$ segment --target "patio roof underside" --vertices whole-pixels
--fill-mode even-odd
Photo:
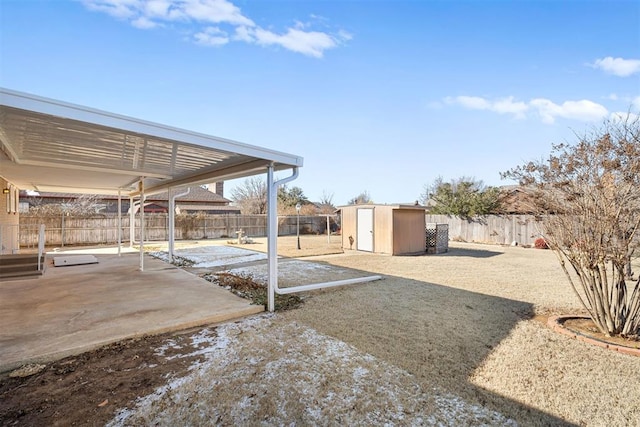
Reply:
[[[264,173],[268,165],[273,164],[275,171],[303,166],[301,157],[215,137],[26,94],[2,89],[0,93],[0,176],[21,189],[49,192],[107,194],[138,195],[140,178],[144,177],[144,193],[151,194],[186,185],[214,182]]]

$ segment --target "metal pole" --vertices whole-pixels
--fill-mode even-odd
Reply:
[[[330,234],[331,234],[330,227],[330,218],[328,214],[326,218],[327,220],[327,236],[328,240],[327,241],[329,245],[331,243]]]
[[[129,222],[130,220],[129,229],[130,236],[129,243],[129,248],[133,248],[135,237],[135,214],[134,207],[135,209],[135,204],[133,196],[129,196]]]
[[[168,251],[168,259],[170,263],[173,262],[174,255],[175,249],[175,212],[176,198],[184,196],[190,193],[190,187],[185,191],[178,194],[174,194],[172,188],[168,189],[169,206],[169,210],[168,214],[169,218],[169,228]]]
[[[139,267],[140,271],[144,271],[144,250],[145,228],[145,220],[144,211],[145,209],[144,204],[145,200],[144,185],[144,177],[141,177],[139,185],[140,193],[140,241],[139,245],[140,265]]]
[[[121,195],[121,190],[118,190],[118,201],[117,206],[118,212],[117,225],[118,229],[117,233],[118,255],[119,256],[121,256],[122,234],[122,215],[121,210],[122,206]]]
[[[64,249],[64,211],[62,211],[62,218],[60,226],[61,226],[60,231],[60,247],[63,247]]]
[[[300,228],[299,223],[300,211],[301,207],[300,203],[297,203],[295,207],[297,212],[297,249],[299,250],[301,249],[300,242]]]
[[[173,197],[173,192],[172,188],[168,188],[168,193],[169,204],[168,213],[168,262],[171,263],[173,262],[174,247],[175,219],[175,200]]]
[[[277,201],[276,197],[277,193],[277,186],[274,181],[274,175],[273,173],[274,167],[271,163],[267,168],[267,218],[268,270],[268,301],[267,308],[269,312],[275,311],[275,288],[277,285]]]
[[[300,233],[299,218],[300,216],[298,211],[297,216],[297,249],[299,250],[301,249],[300,240]]]

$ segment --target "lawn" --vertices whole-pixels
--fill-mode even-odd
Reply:
[[[307,293],[302,308],[225,325],[209,332],[218,338],[218,350],[188,378],[177,382],[161,393],[143,400],[135,411],[126,413],[115,424],[131,422],[196,423],[213,418],[225,423],[308,424],[364,424],[389,422],[397,424],[494,425],[631,425],[640,419],[640,358],[609,351],[556,334],[545,326],[547,315],[582,312],[551,251],[452,242],[448,254],[406,257],[395,257],[357,252],[307,257],[281,261],[289,282],[327,281],[342,277],[347,270],[350,276],[382,274],[385,280]],[[336,252],[323,236],[303,236],[307,253]],[[295,237],[279,238],[280,253],[292,256],[297,253]],[[255,263],[242,269],[259,279],[266,266]],[[267,245],[258,239],[254,245],[242,245],[248,250]],[[322,268],[300,268],[300,264],[312,262]]]

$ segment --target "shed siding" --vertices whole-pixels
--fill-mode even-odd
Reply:
[[[423,211],[413,210],[402,210],[398,209],[393,211],[393,255],[410,254],[415,254],[426,251],[425,228],[425,216]]]
[[[351,207],[347,208],[343,208],[341,212],[341,225],[342,245],[343,249],[357,248],[357,243],[355,240],[357,237],[356,228],[356,209]],[[349,238],[351,236],[354,240],[353,247],[350,243]]]
[[[391,206],[376,206],[374,212],[374,252],[378,253],[389,254],[393,254],[393,223],[392,218],[393,212]]]

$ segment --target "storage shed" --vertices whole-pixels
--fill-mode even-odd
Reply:
[[[417,205],[383,205],[366,204],[362,205],[352,205],[340,207],[342,228],[342,249],[349,249],[395,255],[421,254],[426,252],[425,219],[425,207]]]

